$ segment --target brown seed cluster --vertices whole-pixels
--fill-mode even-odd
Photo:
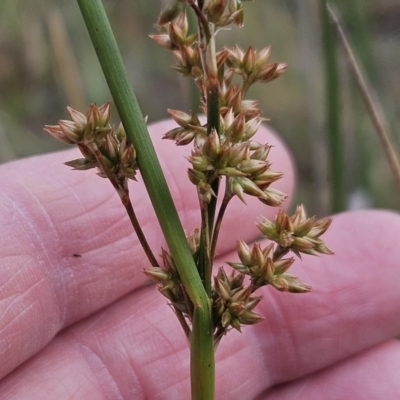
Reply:
[[[158,289],[169,301],[174,308],[176,310],[180,312],[191,322],[193,315],[193,305],[190,300],[182,283],[173,258],[169,252],[162,248],[162,252],[161,256],[163,263],[162,267],[153,267],[144,269],[144,273],[151,279],[157,283]],[[198,253],[200,241],[200,233],[198,229],[195,230],[186,235],[187,240],[193,256],[196,257]]]
[[[257,221],[257,226],[263,234],[269,239],[277,243],[278,247],[277,251],[281,253],[291,250],[300,257],[300,253],[313,255],[324,254],[329,255],[333,254],[320,237],[329,227],[332,221],[331,217],[318,220],[314,217],[308,218],[303,205],[299,205],[292,216],[288,216],[283,210],[280,210],[274,222],[262,217]]]
[[[143,271],[149,278],[156,282],[160,293],[164,295],[175,309],[180,311],[185,317],[191,320],[193,316],[193,306],[189,299],[183,286],[171,254],[164,249],[162,249],[162,253],[161,255],[163,263],[163,268],[159,267],[153,267],[147,268]]]
[[[109,123],[111,112],[111,103],[107,102],[100,107],[95,104],[90,105],[86,115],[69,107],[67,107],[71,120],[60,120],[58,125],[49,125],[45,126],[45,130],[58,140],[64,143],[71,144],[76,144],[84,157],[64,163],[76,170],[87,170],[93,168],[98,168],[98,175],[102,177],[108,177],[107,172],[110,173],[120,182],[126,179],[135,179],[137,167],[136,162],[136,152],[134,147],[128,140],[122,124],[115,130]]]
[[[220,115],[218,128],[208,133],[206,125],[201,124],[199,117],[195,112],[188,113],[177,110],[169,110],[170,114],[179,126],[166,133],[163,138],[174,140],[177,145],[185,145],[193,142],[194,147],[191,155],[188,159],[192,166],[188,172],[190,181],[197,186],[200,199],[208,204],[213,196],[212,183],[222,177],[226,177],[226,195],[237,196],[244,202],[245,194],[256,197],[266,204],[279,207],[286,198],[284,194],[269,186],[283,175],[270,169],[271,164],[267,159],[271,147],[253,139],[263,119],[255,101],[245,99],[245,95],[249,87],[256,82],[268,82],[280,76],[286,68],[286,64],[268,63],[271,48],[267,47],[257,52],[250,46],[245,53],[236,46],[232,49],[225,48],[214,53]],[[207,51],[202,50],[203,45],[196,34],[188,35],[188,21],[183,7],[185,2],[179,1],[172,3],[160,16],[158,23],[162,34],[150,36],[161,46],[172,51],[178,63],[174,68],[185,76],[191,76],[199,86],[202,102],[202,112],[207,113],[208,91],[210,87],[210,72],[213,68],[213,62],[207,60]],[[243,16],[243,9],[240,2],[216,1],[205,3],[201,15],[208,20],[208,26],[221,27],[233,22],[242,26]],[[242,84],[231,84],[235,73],[242,78]]]
[[[193,143],[193,148],[188,160],[192,166],[188,169],[189,180],[197,187],[200,204],[209,204],[214,195],[212,183],[225,177],[225,188],[224,201],[236,196],[245,203],[245,195],[254,196],[269,206],[281,206],[286,197],[283,193],[271,187],[272,183],[281,178],[283,174],[272,170],[268,157],[271,146],[255,141],[254,137],[264,119],[256,101],[245,99],[249,88],[256,83],[267,83],[280,76],[287,68],[286,64],[269,62],[271,47],[267,46],[257,51],[251,45],[244,51],[237,46],[217,51],[214,47],[213,37],[219,28],[234,23],[239,26],[243,25],[244,12],[241,1],[231,0],[204,0],[202,7],[198,8],[199,2],[175,0],[161,13],[158,23],[161,34],[151,36],[159,45],[172,52],[178,64],[172,67],[184,76],[193,78],[200,90],[203,114],[207,114],[211,92],[218,93],[219,122],[212,127],[202,124],[197,113],[177,110],[168,110],[178,126],[165,134],[164,138],[172,140],[179,146]],[[303,254],[333,254],[320,238],[330,225],[331,219],[316,220],[314,216],[307,219],[303,206],[299,206],[292,217],[281,210],[273,222],[261,217],[256,224],[261,232],[273,242],[264,247],[257,243],[250,248],[242,239],[236,243],[240,262],[227,262],[234,270],[229,276],[221,267],[214,278],[212,290],[214,333],[214,339],[216,344],[231,327],[240,331],[242,325],[254,324],[264,319],[253,310],[262,298],[253,293],[262,286],[269,285],[280,291],[303,293],[310,290],[310,286],[287,272],[294,261],[293,257],[283,258],[290,251],[299,256]],[[173,286],[182,290],[179,279],[169,266],[170,262],[164,264],[164,272],[152,270],[159,285],[159,289],[174,305],[176,301],[171,293],[171,276],[176,276]],[[190,34],[184,4],[192,7],[198,19],[199,32]],[[241,83],[233,83],[235,75],[239,76]],[[249,284],[244,284],[246,274],[249,278]],[[181,299],[188,298],[181,291]],[[187,305],[184,314],[189,316]]]
[[[286,197],[283,193],[271,187],[272,183],[281,178],[283,174],[272,170],[268,157],[271,146],[257,141],[253,138],[264,119],[256,101],[245,99],[249,88],[256,83],[266,83],[280,76],[287,68],[286,64],[269,62],[271,47],[267,46],[257,52],[251,45],[244,51],[237,46],[216,51],[213,37],[219,28],[234,23],[242,27],[244,13],[241,1],[232,0],[204,0],[202,8],[198,7],[199,2],[174,0],[161,15],[158,22],[160,34],[151,36],[159,45],[172,52],[178,64],[172,67],[186,77],[192,77],[199,88],[202,103],[201,110],[205,115],[209,110],[210,92],[217,93],[218,122],[211,127],[202,123],[195,111],[167,110],[178,126],[165,133],[164,138],[172,140],[180,146],[192,143],[193,148],[188,160],[192,166],[188,169],[189,180],[196,186],[201,204],[209,204],[214,196],[213,183],[225,178],[224,202],[237,195],[245,203],[245,195],[254,196],[269,206],[281,206]],[[250,248],[242,239],[236,243],[240,262],[227,262],[234,269],[229,276],[221,267],[213,280],[212,292],[214,335],[215,345],[230,328],[241,330],[241,326],[254,324],[264,319],[253,310],[262,298],[253,293],[262,286],[269,285],[278,290],[301,293],[309,291],[311,287],[287,272],[294,261],[293,257],[283,258],[288,252],[314,254],[332,254],[320,238],[330,224],[330,219],[319,220],[307,218],[303,207],[299,206],[294,215],[290,217],[280,210],[274,223],[262,217],[257,224],[262,233],[273,242],[264,247],[257,243]],[[171,256],[163,250],[163,267],[147,269],[146,274],[157,282],[160,292],[169,299],[174,308],[179,310],[191,321],[191,308]],[[199,23],[198,33],[190,33],[184,5],[192,6]],[[195,234],[187,235],[194,258],[198,261],[198,251],[201,240],[199,229]],[[245,282],[246,275],[250,278]]]

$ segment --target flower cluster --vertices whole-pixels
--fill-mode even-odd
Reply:
[[[242,3],[243,2],[252,0],[204,0],[201,12],[207,14],[207,22],[215,24],[218,27],[222,27],[233,23],[242,28],[244,15]],[[186,3],[193,7],[197,13],[199,13],[201,9],[196,9],[197,3],[193,0],[172,0],[168,6],[161,13],[158,20],[158,25],[162,26],[174,20],[184,12]],[[202,17],[198,14],[197,17]]]
[[[144,273],[151,279],[157,283],[158,289],[170,302],[173,307],[191,320],[193,313],[192,303],[188,299],[186,292],[182,284],[173,259],[170,253],[163,248],[161,256],[163,263],[163,268],[159,267],[152,267],[144,269]]]
[[[282,177],[281,173],[271,170],[267,159],[270,149],[269,145],[260,143],[252,139],[263,119],[257,116],[246,121],[245,113],[241,112],[235,116],[233,110],[229,109],[225,115],[220,117],[220,132],[218,133],[214,130],[208,135],[205,127],[201,126],[197,115],[193,114],[189,115],[181,111],[169,110],[170,114],[180,126],[166,133],[165,138],[173,139],[180,145],[194,140],[195,145],[191,155],[188,159],[192,166],[188,171],[190,181],[197,186],[204,199],[209,202],[213,193],[211,187],[213,181],[222,176],[227,177],[226,190],[228,195],[236,195],[244,202],[244,194],[255,196],[267,205],[280,206],[287,196],[277,190],[269,187],[271,184]]]
[[[263,248],[256,242],[251,249],[241,240],[237,242],[237,250],[241,263],[227,262],[231,267],[243,274],[249,276],[254,290],[269,284],[279,291],[286,291],[299,293],[308,292],[311,288],[294,276],[286,272],[294,262],[294,258],[282,259],[284,258],[277,259],[274,254],[274,244],[270,244]]]
[[[244,51],[237,46],[216,51],[214,38],[219,28],[233,23],[242,27],[244,14],[241,0],[205,0],[201,2],[189,0],[172,0],[159,17],[158,24],[160,34],[150,36],[159,45],[172,52],[178,64],[172,67],[186,77],[192,77],[200,91],[202,113],[209,117],[206,125],[195,111],[167,110],[178,126],[167,132],[163,138],[175,141],[178,146],[192,144],[193,148],[188,160],[191,165],[188,171],[189,180],[196,185],[202,212],[213,206],[221,178],[225,178],[225,193],[215,226],[208,226],[208,213],[202,213],[202,229],[188,239],[195,261],[200,264],[209,256],[211,269],[220,225],[227,203],[235,196],[245,203],[245,195],[255,196],[262,202],[271,206],[281,206],[287,196],[270,186],[283,175],[272,170],[268,158],[271,147],[254,139],[263,120],[257,102],[245,98],[249,88],[256,83],[267,83],[279,77],[287,68],[287,64],[270,62],[271,47],[267,46],[258,51],[251,46]],[[250,248],[242,239],[236,243],[240,262],[227,262],[234,269],[229,276],[222,267],[212,281],[211,292],[213,315],[214,341],[216,345],[227,331],[233,328],[240,331],[242,325],[254,324],[264,319],[253,310],[262,298],[253,293],[262,286],[270,285],[280,291],[303,293],[310,290],[310,286],[287,272],[294,261],[293,257],[283,258],[288,252],[312,254],[333,254],[320,238],[330,225],[331,219],[307,218],[303,207],[299,206],[292,217],[280,210],[274,222],[261,217],[256,225],[271,242],[264,247],[257,243]],[[164,268],[154,267],[146,270],[146,274],[158,283],[159,290],[168,298],[174,308],[191,321],[191,307],[172,258],[167,252],[163,251]],[[191,7],[198,20],[198,33],[190,33],[185,9],[186,5]],[[212,250],[205,255],[207,245]]]
[[[253,195],[270,206],[280,206],[286,197],[282,192],[270,187],[271,183],[281,178],[282,174],[271,170],[267,157],[271,146],[257,142],[253,138],[263,120],[260,115],[261,111],[257,106],[257,102],[243,98],[249,87],[256,82],[268,82],[280,76],[286,68],[286,64],[268,63],[271,48],[267,47],[257,52],[250,46],[245,53],[237,46],[232,49],[225,48],[215,53],[215,63],[208,61],[208,53],[203,52],[205,46],[198,38],[197,34],[188,35],[188,23],[184,7],[184,1],[173,1],[170,5],[160,16],[158,24],[162,34],[150,36],[161,46],[172,51],[178,63],[174,68],[185,76],[191,76],[199,86],[202,102],[202,112],[207,113],[208,92],[213,68],[218,87],[219,127],[210,131],[202,123],[194,111],[189,114],[178,110],[169,110],[170,115],[180,125],[165,134],[164,138],[174,140],[177,145],[184,145],[194,142],[194,147],[191,155],[188,159],[192,166],[188,172],[190,181],[197,186],[200,199],[208,204],[213,196],[212,183],[222,176],[226,176],[226,187],[225,192],[227,196],[238,196],[244,203],[244,194]],[[204,1],[201,17],[207,16],[207,26],[218,27],[233,23],[241,26],[243,21],[243,9],[240,1]],[[242,85],[232,84],[233,74],[242,76]],[[200,17],[199,24],[201,30],[207,29],[202,25]]]
[[[278,252],[282,253],[290,250],[299,256],[302,253],[313,255],[324,254],[328,255],[333,254],[320,237],[329,227],[332,221],[331,217],[318,220],[314,217],[308,218],[304,208],[301,204],[292,216],[289,216],[281,209],[273,222],[263,217],[257,222],[257,226],[266,237],[278,244]]]
[[[227,52],[226,61],[227,66],[234,72],[242,76],[245,86],[248,87],[256,82],[266,83],[275,79],[281,75],[287,68],[287,64],[283,63],[267,63],[271,52],[271,47],[267,46],[258,51],[254,50],[252,46],[249,46],[245,53],[237,45],[232,49],[226,49]]]
[[[290,250],[300,257],[300,252],[311,255],[324,254],[333,254],[320,237],[328,228],[331,222],[330,217],[318,220],[314,217],[307,218],[304,208],[301,204],[292,216],[288,216],[284,211],[280,210],[274,222],[262,217],[257,224],[261,232],[269,239],[275,242],[261,248],[260,244],[255,243],[251,250],[243,240],[237,241],[237,251],[241,263],[227,262],[230,266],[241,273],[249,276],[254,289],[270,284],[277,290],[300,293],[309,291],[311,287],[287,272],[295,260],[291,258],[283,258]]]
[[[219,329],[225,331],[231,327],[239,331],[241,330],[241,325],[251,325],[260,322],[263,318],[253,310],[260,301],[262,297],[252,294],[254,290],[251,285],[243,286],[244,278],[244,274],[235,274],[234,270],[229,277],[222,267],[214,278],[214,319],[220,323]]]
[[[107,177],[107,172],[113,174],[119,182],[125,179],[135,179],[137,167],[136,162],[136,152],[134,147],[128,140],[121,123],[116,130],[109,124],[111,109],[111,103],[109,102],[101,106],[94,104],[90,105],[86,115],[69,107],[67,107],[71,120],[60,120],[58,125],[49,125],[45,126],[45,130],[58,140],[64,143],[71,144],[76,144],[85,158],[82,158],[66,162],[66,165],[70,166],[77,170],[85,170],[93,168],[98,168],[98,175],[102,177]]]
[[[291,251],[298,255],[304,253],[312,255],[332,253],[320,237],[328,228],[331,222],[330,217],[318,220],[314,217],[308,219],[303,206],[298,206],[294,214],[289,216],[281,210],[278,214],[274,223],[262,217],[257,225],[265,236],[277,243],[270,243],[264,247],[257,243],[253,244],[251,248],[242,240],[237,241],[237,252],[241,262],[226,262],[235,270],[228,276],[224,269],[220,268],[214,279],[212,292],[214,336],[216,346],[229,329],[233,328],[240,331],[242,325],[251,325],[259,322],[264,318],[253,310],[262,298],[253,293],[262,286],[270,285],[279,291],[297,293],[304,293],[310,291],[310,286],[288,272],[294,261],[294,257],[284,258],[284,255]],[[147,276],[158,283],[159,290],[170,302],[173,307],[184,315],[190,321],[193,314],[193,309],[181,281],[172,257],[166,250],[162,251],[163,268],[157,267],[151,267],[144,271]],[[186,236],[193,256],[197,257],[200,244],[200,231],[196,229]],[[246,274],[250,280],[248,286],[244,285]]]
[[[158,289],[170,302],[173,307],[180,312],[190,320],[193,314],[193,306],[189,300],[184,287],[181,282],[181,280],[174,261],[170,253],[163,248],[161,256],[163,263],[163,267],[152,267],[144,269],[144,273],[151,279],[157,283]],[[196,257],[199,249],[200,241],[200,233],[198,229],[195,229],[191,232],[185,235],[190,249],[193,256]]]

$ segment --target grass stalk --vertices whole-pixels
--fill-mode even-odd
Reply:
[[[326,112],[327,126],[329,141],[329,160],[331,172],[331,207],[333,212],[338,212],[345,209],[344,180],[344,149],[340,123],[341,119],[340,104],[340,91],[339,72],[336,41],[333,33],[326,8],[326,0],[321,0],[320,12],[321,12],[323,43],[325,67],[325,84]]]
[[[390,140],[389,135],[386,130],[382,119],[375,104],[371,95],[371,91],[368,87],[359,67],[356,59],[342,27],[336,14],[331,7],[327,4],[327,10],[336,28],[340,41],[344,48],[350,64],[351,70],[354,76],[357,85],[360,91],[361,96],[364,102],[371,120],[382,146],[397,184],[400,189],[400,164],[395,150]]]
[[[138,166],[162,230],[184,286],[194,305],[194,314],[191,341],[191,372],[192,400],[209,400],[214,399],[214,392],[215,368],[211,313],[211,303],[202,283],[191,253],[180,221],[148,132],[135,95],[129,81],[125,67],[101,0],[77,0],[115,104],[128,137],[136,149]]]

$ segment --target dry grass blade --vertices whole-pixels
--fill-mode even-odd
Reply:
[[[332,7],[327,4],[327,10],[338,33],[339,38],[345,50],[347,56],[349,60],[351,69],[353,73],[369,115],[383,148],[395,178],[400,189],[400,166],[398,158],[385,127],[372,98],[370,91],[358,65],[353,52],[347,39],[341,24],[337,15],[333,10]]]

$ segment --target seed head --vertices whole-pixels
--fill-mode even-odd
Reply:
[[[315,217],[307,218],[304,208],[301,204],[290,218],[283,210],[280,210],[274,222],[264,218],[259,219],[257,226],[266,237],[278,243],[281,248],[286,248],[291,250],[297,254],[302,253],[314,255],[321,254],[334,254],[319,237],[326,232],[332,220],[328,217],[317,221]]]

